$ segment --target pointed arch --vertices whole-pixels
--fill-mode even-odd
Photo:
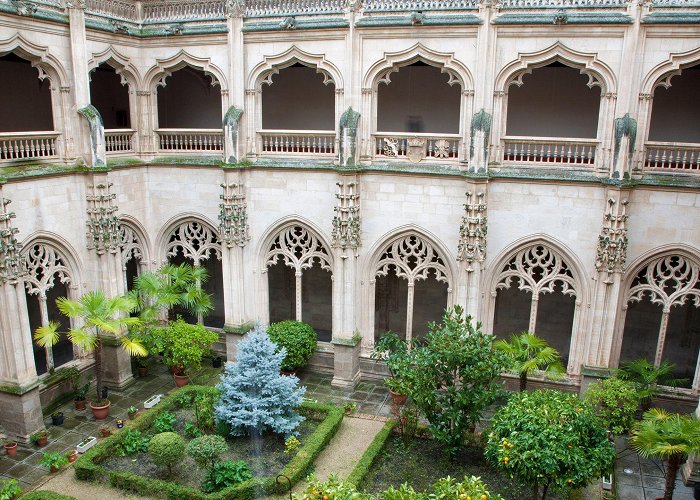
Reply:
[[[322,54],[315,54],[307,52],[293,45],[283,52],[275,55],[265,56],[261,62],[253,68],[248,78],[247,87],[249,89],[261,90],[263,84],[271,85],[273,76],[279,73],[279,71],[298,63],[309,67],[316,68],[316,72],[323,75],[324,79],[323,84],[326,85],[333,83],[337,92],[342,90],[344,87],[342,74],[339,69]]]
[[[182,49],[177,53],[170,57],[156,60],[156,65],[149,70],[144,78],[144,82],[148,89],[152,90],[159,86],[166,86],[165,79],[174,72],[188,66],[201,70],[210,77],[212,86],[219,86],[222,92],[228,90],[228,84],[224,72],[219,67],[212,63],[210,58],[195,56]]]
[[[122,226],[125,230],[120,232],[120,244],[122,255],[122,261],[123,265],[129,258],[135,258],[141,261],[145,265],[151,261],[153,254],[151,244],[147,236],[147,233],[143,225],[136,218],[126,214],[121,214],[119,218],[120,229]]]
[[[52,258],[57,271],[62,282],[70,285],[69,289],[75,290],[78,295],[83,279],[82,265],[75,251],[68,241],[56,233],[36,232],[27,236],[22,243],[22,253],[25,258],[29,258],[33,252],[33,258],[39,266],[43,260],[47,265]],[[28,292],[33,294],[42,293],[42,289],[32,292]],[[43,247],[46,251],[38,249],[33,251],[34,247]],[[43,286],[36,281],[32,286]]]
[[[508,87],[513,84],[519,86],[523,84],[522,77],[532,72],[532,70],[555,62],[559,62],[568,66],[578,68],[580,72],[589,77],[588,87],[599,86],[602,94],[615,93],[617,88],[617,80],[613,71],[607,64],[597,58],[597,54],[581,52],[571,49],[559,41],[540,51],[525,53],[519,53],[518,58],[503,67],[496,78],[495,92],[506,92]]]
[[[36,68],[39,72],[38,78],[42,80],[48,77],[49,79],[56,88],[68,86],[68,80],[66,71],[59,59],[54,56],[50,53],[49,47],[40,45],[29,41],[24,38],[18,33],[7,39],[0,41],[0,57],[12,52],[23,58],[29,60],[32,66]]]
[[[192,259],[196,265],[212,256],[222,260],[221,245],[218,235],[217,225],[199,213],[182,213],[170,219],[159,232],[156,241],[156,252],[158,256],[158,263],[163,264],[179,249],[183,250],[184,255]]]
[[[648,72],[643,81],[640,93],[652,95],[658,87],[671,88],[671,81],[674,76],[680,75],[683,69],[700,63],[700,47],[688,51],[677,53],[671,53],[666,60],[658,64]]]
[[[92,57],[88,62],[88,71],[91,73],[101,65],[106,64],[115,70],[116,74],[120,76],[122,85],[127,85],[133,90],[139,89],[143,86],[138,69],[132,64],[128,57],[124,56],[110,44],[106,49],[98,53],[93,53]]]
[[[417,43],[407,49],[395,52],[385,52],[383,58],[372,65],[364,75],[362,88],[375,89],[379,83],[390,83],[390,74],[399,71],[401,67],[420,61],[432,66],[439,67],[442,72],[449,75],[448,85],[460,84],[462,91],[468,91],[473,89],[473,78],[470,71],[465,65],[455,58],[454,53],[442,52],[428,48],[421,43]]]

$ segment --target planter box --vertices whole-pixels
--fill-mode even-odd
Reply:
[[[96,444],[97,444],[97,438],[95,437],[89,437],[79,443],[76,447],[76,451],[79,453],[84,453],[89,449]]]
[[[603,491],[604,490],[609,491],[612,489],[612,475],[608,475],[610,476],[604,476],[601,478]]]
[[[149,409],[153,407],[159,403],[163,395],[159,394],[151,397],[144,402],[144,407],[145,409]]]

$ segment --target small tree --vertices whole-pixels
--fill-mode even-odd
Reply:
[[[639,396],[633,384],[613,376],[590,385],[585,394],[585,400],[599,410],[598,414],[609,431],[614,435],[620,435],[629,431],[634,423],[634,416],[639,404]]]
[[[508,403],[494,415],[484,455],[494,465],[533,487],[533,500],[545,499],[550,486],[554,485],[563,488],[582,488],[611,469],[615,454],[615,447],[608,439],[606,430],[590,405],[581,400],[574,394],[548,390],[539,390],[531,393],[525,392],[512,395]],[[538,490],[543,485],[541,497]]]
[[[279,348],[285,348],[286,354],[281,366],[282,369],[288,371],[294,371],[306,365],[313,354],[315,353],[317,344],[317,334],[311,326],[303,322],[291,320],[270,324],[267,333],[271,341],[276,344]]]
[[[639,359],[622,363],[618,372],[618,377],[631,382],[635,385],[640,401],[640,409],[643,414],[650,408],[653,397],[660,392],[659,386],[662,385],[675,387],[684,383],[686,379],[678,379],[673,377],[674,364],[664,361],[657,367],[645,359]]]
[[[678,470],[690,453],[700,451],[700,421],[691,415],[671,414],[660,408],[654,408],[645,413],[642,420],[635,425],[631,433],[630,440],[631,445],[643,458],[656,457],[667,461],[665,480],[664,500],[672,500],[675,485],[675,481]]]
[[[496,382],[505,364],[505,358],[503,354],[493,349],[494,336],[482,332],[480,323],[473,325],[470,316],[464,318],[462,307],[456,306],[446,311],[441,324],[431,323],[423,345],[417,343],[408,351],[409,363],[413,372],[409,375],[408,394],[428,421],[430,430],[435,438],[445,444],[446,451],[454,456],[462,445],[465,432],[473,429],[480,419],[483,410],[495,401],[502,389]]]
[[[148,448],[148,452],[152,460],[156,465],[167,466],[168,470],[168,477],[172,476],[172,466],[180,462],[185,455],[185,442],[181,436],[174,432],[166,432],[154,435],[151,439]]]
[[[530,332],[525,331],[517,335],[513,334],[510,341],[500,340],[495,343],[495,347],[506,354],[508,358],[508,369],[518,375],[520,379],[520,392],[526,390],[528,376],[538,371],[551,378],[559,378],[564,375],[566,371],[561,361],[558,351],[552,347],[543,339]]]
[[[207,477],[210,477],[214,470],[215,464],[220,461],[220,456],[228,451],[228,445],[223,437],[216,435],[207,435],[193,439],[187,446],[187,452],[201,468],[206,468],[208,472]]]
[[[301,403],[305,388],[298,386],[299,379],[294,376],[285,376],[280,374],[281,363],[286,354],[284,348],[278,351],[261,326],[257,325],[239,345],[238,357],[235,363],[227,365],[217,388],[222,396],[214,411],[216,421],[228,424],[231,435],[252,434],[259,434],[267,430],[287,435],[292,434],[303,419],[295,410]]]

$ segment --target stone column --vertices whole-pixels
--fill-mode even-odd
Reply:
[[[332,245],[334,251],[333,298],[333,321],[334,375],[331,384],[336,387],[353,389],[360,377],[359,364],[361,333],[357,331],[357,312],[356,302],[358,250],[361,244],[360,197],[357,174],[341,175],[336,196],[338,200],[332,224]]]
[[[466,313],[474,318],[479,318],[479,310],[482,275],[486,254],[487,220],[487,212],[486,195],[487,181],[475,183],[469,183],[466,194],[465,212],[462,219],[462,223],[459,229],[458,260],[460,264],[460,274],[458,282],[457,297],[456,303],[464,305]]]
[[[39,386],[33,356],[31,331],[28,318],[26,299],[22,277],[24,272],[20,254],[21,246],[15,237],[19,231],[10,224],[15,214],[6,210],[9,200],[5,200],[0,190],[0,425],[11,438],[27,442],[30,435],[44,427],[39,394]]]
[[[107,172],[95,172],[87,177],[87,192],[88,216],[87,247],[94,252],[95,275],[97,279],[96,288],[102,291],[108,298],[125,294],[125,286],[123,278],[119,242],[119,221],[117,215],[118,208],[115,204],[116,195],[110,191],[112,186],[108,181]],[[102,356],[103,382],[107,387],[120,389],[133,383],[130,355],[122,347],[118,336],[102,334]]]

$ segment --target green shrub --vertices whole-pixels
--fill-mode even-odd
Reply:
[[[21,493],[21,489],[17,480],[13,479],[8,479],[6,480],[0,480],[0,500],[10,500],[17,496]]]
[[[216,463],[207,478],[202,485],[202,489],[206,492],[215,492],[225,488],[239,484],[252,478],[253,476],[246,462],[241,460],[234,461],[232,460],[225,460]]]
[[[156,435],[151,439],[148,448],[148,452],[155,465],[168,466],[168,475],[172,476],[172,466],[179,462],[185,456],[185,443],[182,437],[173,432],[165,432]]]
[[[52,468],[57,470],[69,463],[68,457],[61,453],[57,452],[47,452],[42,455],[42,457],[39,463],[43,466],[47,468],[47,470],[51,470]]]
[[[287,353],[281,367],[284,370],[293,371],[306,365],[316,350],[317,342],[317,335],[311,326],[305,323],[291,320],[270,324],[266,332],[271,340],[280,347],[284,347]]]
[[[202,436],[202,432],[199,429],[194,423],[190,422],[186,422],[184,425],[184,432],[187,437],[193,438],[197,438]]]
[[[635,414],[640,402],[640,397],[633,383],[614,377],[605,379],[590,385],[585,394],[585,400],[598,409],[598,414],[610,432],[615,435],[620,435],[629,431],[634,423]]]
[[[153,423],[153,427],[156,433],[160,433],[171,432],[175,431],[175,425],[177,421],[175,414],[169,411],[165,411],[158,416]]]
[[[76,497],[63,495],[55,492],[42,490],[43,491],[34,491],[26,494],[22,496],[22,500],[77,500]],[[0,494],[0,499],[5,500],[1,495]]]
[[[141,431],[132,428],[125,430],[122,440],[118,446],[118,453],[123,456],[135,454],[141,452],[148,452],[149,439],[142,435]]]
[[[226,441],[223,437],[216,435],[206,435],[192,440],[187,447],[187,454],[191,456],[199,466],[213,470],[215,463],[219,461],[220,455],[228,451],[228,445]]]

